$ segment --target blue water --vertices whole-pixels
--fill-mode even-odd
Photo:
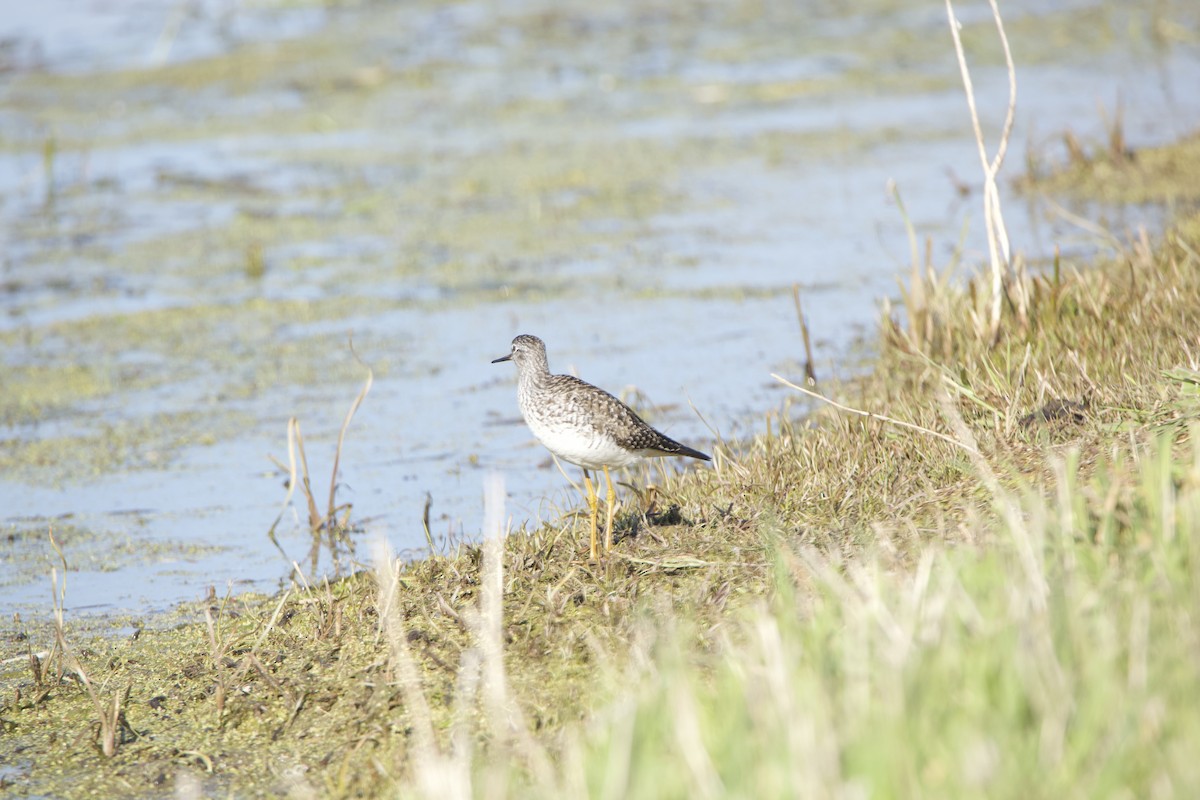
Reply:
[[[517,418],[513,369],[491,363],[518,333],[536,333],[548,343],[551,365],[619,393],[634,390],[658,408],[653,420],[673,437],[708,450],[713,436],[690,404],[726,438],[751,436],[787,394],[768,374],[798,372],[803,353],[790,288],[801,285],[821,378],[848,374],[853,342],[872,335],[881,298],[895,295],[895,276],[908,270],[905,225],[887,190],[895,182],[920,237],[932,237],[937,263],[948,263],[966,220],[965,263],[983,261],[978,160],[943,18],[914,3],[879,16],[816,8],[809,31],[768,25],[680,25],[697,36],[674,41],[665,22],[638,41],[636,5],[546,12],[545,25],[592,30],[585,44],[529,45],[533,4],[379,5],[348,11],[149,1],[127,3],[55,1],[9,8],[1,16],[0,147],[0,333],[11,334],[0,363],[60,365],[103,358],[154,370],[155,353],[110,353],[101,341],[63,345],[58,325],[155,309],[348,295],[394,301],[338,320],[209,331],[212,348],[234,348],[253,369],[263,341],[317,341],[348,362],[347,333],[366,363],[386,364],[348,432],[338,484],[366,538],[381,533],[400,551],[423,553],[422,510],[429,495],[434,536],[471,539],[481,526],[482,477],[489,468],[506,473],[514,522],[537,524],[579,501]],[[271,590],[291,579],[290,558],[302,562],[311,542],[296,503],[279,528],[283,557],[265,535],[284,498],[283,476],[267,457],[284,458],[287,417],[301,417],[319,498],[324,496],[338,428],[361,378],[263,386],[243,398],[221,395],[220,379],[198,361],[194,372],[164,385],[80,402],[59,417],[0,428],[0,441],[32,440],[179,412],[241,411],[245,421],[199,442],[93,477],[57,481],[48,470],[0,476],[0,525],[12,532],[69,524],[99,533],[100,539],[73,552],[69,608],[148,611],[227,587]],[[434,175],[455,186],[461,163],[492,152],[662,141],[720,143],[722,156],[661,178],[672,199],[645,219],[590,219],[597,241],[567,258],[530,253],[492,267],[510,232],[502,229],[465,254],[422,247],[426,219],[414,220],[406,186]],[[67,147],[55,157],[53,206],[41,148],[67,110],[23,88],[32,75],[109,75],[158,69],[330,32],[363,43],[366,86],[373,67],[429,70],[430,86],[385,88],[364,118],[340,119],[332,105],[324,130],[275,134],[260,122],[241,132],[183,136],[172,118],[314,111],[330,97],[272,83],[164,93],[151,108],[130,88],[130,112],[151,133],[133,142],[102,136],[93,148]],[[1080,1],[1104,45],[1060,48],[1019,65],[1019,111],[1006,176],[1019,175],[1028,149],[1054,157],[1062,130],[1098,142],[1119,98],[1132,147],[1174,139],[1200,123],[1200,51],[1148,38],[1151,14]],[[216,258],[164,251],[162,269],[122,270],[70,243],[86,232],[86,245],[118,254],[149,236],[221,228],[245,213],[311,216],[318,234],[273,248],[259,280]],[[1006,219],[1014,246],[1036,260],[1060,245],[1069,259],[1105,246],[1043,204],[1016,198],[1006,185]],[[35,611],[49,607],[47,542],[21,538],[0,563],[0,607]],[[862,69],[948,77],[943,88],[902,90],[868,81],[771,102],[738,100],[739,86],[835,78]],[[863,43],[884,23],[923,38],[942,56],[917,65],[882,63]],[[388,235],[333,227],[354,215],[354,194],[394,191],[397,214]],[[1121,236],[1162,223],[1162,209],[1071,207]],[[1002,70],[982,66],[974,74],[987,129],[996,130],[1006,89]],[[394,169],[325,158],[334,152],[395,152]],[[230,183],[229,195],[181,190],[180,178]],[[96,113],[96,131],[108,134],[130,122],[113,110]],[[421,261],[417,271],[389,268],[399,251]],[[772,135],[790,137],[771,158],[757,142]],[[553,287],[505,298],[505,285]],[[1040,8],[1006,3],[1011,21]],[[545,209],[543,234],[554,242],[553,209]],[[127,554],[102,567],[106,545]],[[815,37],[821,52],[789,52]],[[955,180],[976,188],[961,198]]]

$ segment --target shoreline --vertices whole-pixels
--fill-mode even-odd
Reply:
[[[1116,654],[1161,678],[1164,692],[1200,685],[1194,665],[1178,674],[1139,641],[1161,642],[1181,596],[1129,571],[1143,559],[1165,561],[1178,592],[1196,578],[1167,539],[1144,529],[1141,470],[1163,462],[1181,525],[1192,525],[1190,420],[1200,420],[1194,332],[1200,331],[1200,215],[1190,169],[1158,170],[1157,180],[1182,179],[1190,209],[1149,249],[1136,240],[1121,259],[1029,278],[1034,314],[1026,325],[1007,313],[997,345],[980,340],[974,290],[933,282],[924,287],[928,317],[936,321],[919,342],[905,325],[884,325],[871,371],[834,387],[850,407],[886,415],[955,441],[820,407],[803,421],[785,413],[766,415],[767,433],[742,442],[718,443],[714,469],[668,476],[645,515],[620,514],[614,558],[597,566],[580,559],[582,525],[564,520],[504,538],[498,599],[487,597],[489,548],[464,545],[455,557],[439,556],[269,598],[240,598],[201,604],[205,622],[120,639],[65,639],[69,655],[0,672],[6,790],[64,796],[118,793],[131,786],[139,795],[173,795],[177,786],[242,795],[314,791],[323,797],[425,791],[432,763],[438,775],[498,775],[512,793],[551,797],[581,775],[592,790],[616,780],[606,766],[628,725],[627,796],[656,796],[631,767],[659,758],[679,766],[679,789],[697,795],[741,785],[732,735],[746,731],[751,763],[787,772],[787,757],[825,766],[795,780],[834,787],[834,778],[882,786],[907,775],[906,756],[885,757],[891,746],[926,766],[908,778],[916,789],[961,791],[981,774],[984,785],[1083,747],[1077,779],[1100,753],[1107,728],[1094,721],[1101,745],[1082,735],[1088,719],[1104,720],[1102,672],[1094,697],[1087,660],[1068,655],[1090,639],[1069,628],[1074,604],[1046,617],[989,605],[1009,590],[1012,604],[1055,609],[1056,595],[1075,603],[1071,579],[1118,588]],[[1122,750],[1130,768],[1118,784],[1145,789],[1157,778],[1147,752],[1185,747],[1196,728],[1181,695],[1154,698],[1155,684],[1130,677],[1117,702],[1135,703],[1153,750]],[[929,647],[924,666],[965,693],[954,705],[939,705],[903,653],[926,653],[915,631],[930,624],[944,649]],[[1072,729],[1047,682],[1025,684],[1013,677],[1057,662],[1081,715]],[[973,720],[973,703],[1013,729],[972,728],[966,752],[937,755],[952,744],[937,731]],[[963,618],[961,630],[906,607],[905,592],[921,585]],[[1092,536],[1016,535],[1069,509]],[[1045,635],[1057,661],[1010,642],[1005,620]],[[472,684],[467,663],[497,666],[505,677],[503,698]],[[738,670],[784,681],[765,697],[737,682]],[[1113,164],[1094,153],[1095,170],[1135,170],[1158,162],[1153,156]],[[1175,761],[1166,764],[1181,797],[1197,777]],[[915,691],[911,729],[886,710]],[[756,704],[781,698],[784,717],[759,719]],[[818,721],[835,731],[837,753],[824,753]],[[470,742],[477,761],[458,762],[452,742]],[[1039,746],[1021,751],[1022,714]],[[704,753],[709,763],[693,766],[687,753]],[[113,755],[98,750],[109,728]],[[45,630],[29,636],[55,649]]]

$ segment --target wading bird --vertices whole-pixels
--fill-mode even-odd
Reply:
[[[677,442],[651,427],[626,405],[608,392],[572,376],[550,374],[544,341],[532,335],[519,335],[513,340],[510,353],[491,363],[513,361],[518,369],[518,400],[522,417],[537,439],[557,457],[582,468],[590,515],[590,553],[593,560],[597,559],[598,498],[588,471],[602,470],[607,484],[605,538],[605,552],[611,550],[615,493],[609,470],[626,466],[643,457],[684,456],[710,461],[710,456]]]

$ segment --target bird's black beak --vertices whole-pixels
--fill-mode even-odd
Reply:
[[[504,356],[496,359],[491,362],[492,364],[499,363],[509,361],[513,358],[511,353]]]

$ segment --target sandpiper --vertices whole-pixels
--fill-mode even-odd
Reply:
[[[590,478],[589,470],[603,470],[607,485],[607,508],[605,532],[606,551],[611,550],[615,493],[608,469],[627,466],[642,457],[685,456],[710,461],[710,456],[675,441],[648,425],[630,408],[610,393],[572,376],[550,374],[544,342],[533,335],[519,335],[513,340],[510,353],[491,363],[513,361],[518,367],[518,401],[523,418],[538,440],[556,456],[582,468],[590,515],[590,553],[593,560],[597,559],[598,499]]]

